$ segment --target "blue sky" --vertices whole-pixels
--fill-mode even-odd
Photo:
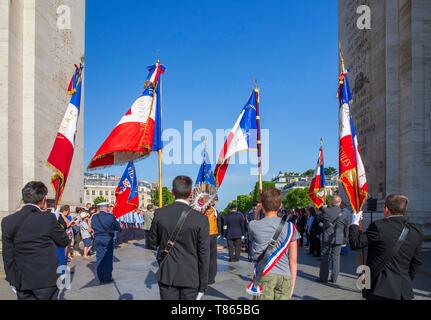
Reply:
[[[338,123],[336,94],[338,74],[338,44],[337,1],[308,0],[304,1],[225,1],[192,1],[92,0],[87,2],[85,97],[85,166],[115,125],[142,91],[142,85],[147,75],[146,67],[157,60],[156,51],[167,70],[163,78],[163,129],[173,128],[183,132],[184,121],[193,121],[193,129],[207,128],[212,131],[231,128],[249,97],[253,86],[253,79],[257,77],[261,90],[261,107],[262,127],[270,131],[270,151],[268,179],[280,171],[304,171],[315,166],[317,160],[320,136],[325,139],[325,164],[337,167],[337,139]],[[252,190],[257,177],[251,176],[247,165],[231,165],[219,194],[221,209],[238,195],[247,193]],[[195,179],[200,165],[164,165],[164,185],[170,187],[172,179],[178,174],[186,174]],[[151,181],[157,180],[157,157],[154,155],[136,164],[138,177]],[[125,166],[98,171],[122,175]]]

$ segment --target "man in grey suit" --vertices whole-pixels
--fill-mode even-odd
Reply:
[[[325,283],[328,283],[329,271],[329,265],[332,264],[331,281],[332,283],[336,283],[340,268],[340,259],[341,247],[347,242],[348,236],[349,219],[343,212],[341,208],[342,200],[340,196],[334,196],[331,207],[322,208],[322,213],[319,218],[320,225],[323,229],[321,247],[321,254],[320,273],[318,281]]]

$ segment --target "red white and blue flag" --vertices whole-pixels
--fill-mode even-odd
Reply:
[[[347,75],[348,71],[344,69],[340,76],[339,81],[338,95],[340,107],[339,108],[339,137],[340,141],[339,146],[339,166],[340,178],[350,202],[353,210],[356,213],[360,212],[368,196],[368,187],[364,165],[361,157],[354,124],[351,114],[350,105],[352,98]]]
[[[55,198],[57,204],[60,201],[65,187],[72,161],[74,152],[75,139],[80,111],[81,95],[82,84],[81,77],[83,69],[82,65],[78,67],[75,65],[75,71],[68,89],[68,93],[72,95],[59,129],[52,149],[47,159],[48,166],[52,168],[54,172],[51,178],[51,182],[55,192]]]
[[[125,170],[117,188],[115,193],[116,197],[116,201],[113,209],[113,213],[116,218],[118,218],[126,214],[135,210],[139,207],[139,202],[138,185],[135,168],[133,162],[129,162]]]
[[[242,110],[234,126],[228,136],[220,153],[217,164],[215,168],[214,173],[218,187],[220,187],[222,183],[229,165],[230,158],[238,152],[257,149],[257,135],[256,106],[258,99],[258,91],[254,90],[250,98],[245,106]]]
[[[277,263],[287,251],[293,239],[295,232],[295,226],[292,222],[287,222],[287,234],[285,240],[281,244],[270,256],[265,263],[264,269],[260,279],[269,273]],[[254,296],[259,296],[262,292],[262,288],[259,284],[255,285],[254,281],[258,271],[258,264],[256,263],[254,270],[254,277],[252,281],[247,285],[246,290],[247,293]]]
[[[165,67],[158,62],[158,64],[148,67],[149,75],[145,83],[145,89],[143,93],[133,104],[113,130],[93,157],[88,167],[89,170],[116,165],[119,165],[145,157],[149,156],[152,151],[157,151],[162,148],[161,135],[161,112],[160,89],[159,83],[160,77],[165,71]]]
[[[316,208],[320,209],[326,202],[325,191],[325,182],[326,182],[324,170],[324,159],[323,146],[321,146],[319,152],[319,157],[313,178],[311,181],[308,193],[309,197],[316,207]]]

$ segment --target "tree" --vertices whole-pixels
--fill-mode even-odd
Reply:
[[[252,209],[253,205],[253,197],[249,195],[239,195],[237,198],[237,206],[239,211],[243,213],[246,213]]]
[[[166,187],[163,187],[162,190],[162,204],[163,206],[168,205],[174,203],[175,200],[173,195],[171,191]],[[158,186],[154,191],[153,189],[152,198],[152,203],[156,206],[158,207],[159,205],[159,197]]]
[[[303,176],[310,177],[314,175],[315,170],[314,169],[310,169],[306,171],[303,173]]]
[[[312,203],[308,195],[308,189],[304,188],[297,188],[289,190],[283,201],[283,204],[286,209],[292,209],[297,207],[302,208],[304,208],[312,204]]]
[[[337,175],[338,173],[337,169],[333,167],[326,167],[324,170],[325,176],[331,177]]]
[[[259,202],[260,200],[259,187],[259,183],[257,182],[254,189],[253,196],[252,200],[255,202]],[[275,182],[269,181],[263,181],[263,191],[264,191],[269,188],[275,188]]]
[[[93,204],[96,205],[97,205],[104,202],[108,202],[110,201],[102,196],[99,196],[97,197],[93,200]]]

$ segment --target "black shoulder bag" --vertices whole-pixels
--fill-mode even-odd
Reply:
[[[157,259],[159,262],[159,266],[163,266],[162,265],[166,260],[171,251],[175,244],[178,236],[183,226],[188,215],[193,209],[194,208],[189,207],[185,209],[184,209],[169,239],[164,249],[159,251],[159,255]]]
[[[276,230],[276,231],[269,244],[262,254],[261,254],[257,260],[256,265],[256,274],[253,280],[253,287],[257,287],[262,277],[263,272],[265,268],[265,264],[266,262],[273,252],[273,250],[276,245],[277,241],[280,236],[283,229],[288,218],[288,214],[284,214],[282,218],[281,222]]]

